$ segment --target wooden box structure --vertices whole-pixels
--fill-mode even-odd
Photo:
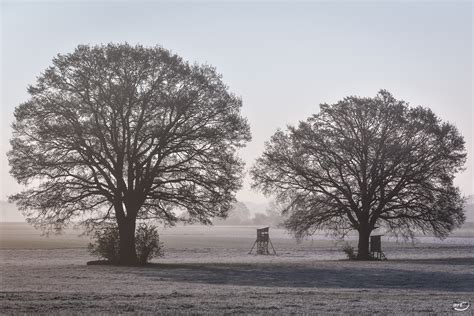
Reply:
[[[271,245],[274,254],[276,255],[276,252],[273,246],[269,237],[269,227],[264,227],[266,228],[257,229],[257,238],[248,254],[251,254],[256,245],[257,254],[265,255],[269,255],[270,254],[269,247],[267,246]]]
[[[382,235],[372,235],[374,236],[370,236],[370,251],[373,258],[376,258],[380,260],[386,260],[386,258],[382,250],[381,245],[381,236],[384,236]]]

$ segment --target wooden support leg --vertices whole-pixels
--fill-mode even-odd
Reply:
[[[277,254],[272,243],[270,239],[269,238],[269,242],[273,250],[275,256]]]
[[[255,246],[257,242],[256,240],[253,245],[248,254],[252,254],[251,253]]]

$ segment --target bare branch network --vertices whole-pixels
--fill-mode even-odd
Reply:
[[[121,257],[136,263],[135,236],[136,220],[155,219],[170,225],[180,220],[209,224],[213,218],[227,216],[241,183],[244,165],[236,150],[251,140],[249,124],[240,114],[242,100],[231,93],[213,67],[206,65],[191,65],[163,48],[111,44],[98,46],[78,46],[74,53],[54,57],[52,66],[39,76],[36,84],[29,87],[30,99],[16,108],[11,151],[8,155],[12,175],[20,182],[28,186],[26,190],[11,197],[34,225],[58,231],[74,219],[82,219],[82,223],[92,230],[111,220],[117,223],[120,233]],[[285,225],[299,237],[311,234],[318,229],[329,229],[341,234],[354,229],[359,232],[359,258],[367,258],[370,232],[381,226],[396,234],[411,236],[416,229],[443,237],[464,222],[463,199],[453,180],[466,161],[466,153],[463,138],[452,124],[441,121],[430,109],[410,106],[382,89],[375,98],[348,97],[335,104],[322,104],[319,112],[297,126],[277,131],[266,144],[265,151],[252,168],[253,187],[285,204],[289,218]],[[187,216],[179,219],[177,210],[185,211]]]

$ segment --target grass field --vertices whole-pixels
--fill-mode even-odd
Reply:
[[[260,314],[317,313],[346,314],[362,313],[377,314],[471,314],[472,308],[464,312],[455,312],[451,306],[457,301],[474,302],[474,228],[467,225],[443,242],[429,237],[419,238],[417,243],[398,243],[392,240],[383,242],[386,256],[391,260],[380,262],[350,262],[344,259],[340,243],[322,235],[298,243],[281,229],[270,229],[270,237],[277,251],[278,256],[260,256],[247,254],[255,238],[255,227],[213,227],[191,226],[170,228],[162,231],[160,235],[165,245],[166,255],[144,268],[126,267],[86,266],[86,262],[93,259],[86,250],[88,238],[76,236],[81,232],[71,230],[60,236],[41,237],[38,232],[24,224],[2,223],[0,227],[1,234],[0,253],[0,314],[40,313],[85,314],[97,313],[230,314]]]

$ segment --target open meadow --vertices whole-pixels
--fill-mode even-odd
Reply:
[[[26,224],[14,223],[0,223],[1,238],[0,249],[0,314],[41,313],[83,314],[98,313],[160,313],[257,314],[320,313],[343,314],[363,313],[378,314],[469,314],[473,312],[472,307],[464,312],[453,311],[453,303],[460,301],[474,302],[474,225],[469,223],[442,242],[430,237],[420,237],[415,244],[384,240],[382,246],[389,260],[378,262],[349,262],[341,250],[342,244],[324,235],[319,235],[298,243],[282,229],[270,229],[270,236],[278,256],[259,256],[248,253],[255,239],[255,227],[229,226],[182,226],[161,230],[160,235],[165,245],[165,256],[144,267],[86,266],[87,261],[96,259],[87,253],[88,238],[78,237],[79,231],[70,230],[59,236],[41,237],[39,233]]]

